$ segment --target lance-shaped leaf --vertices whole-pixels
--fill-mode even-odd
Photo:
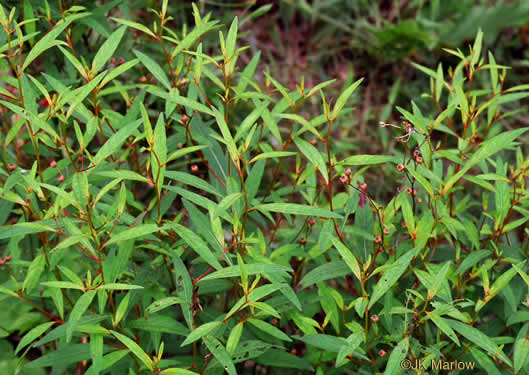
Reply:
[[[179,224],[175,224],[171,226],[177,234],[211,266],[218,270],[222,269],[222,267],[217,259],[213,254],[206,242],[195,233],[191,230]]]

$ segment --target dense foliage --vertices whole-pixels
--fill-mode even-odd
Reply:
[[[270,10],[269,6],[251,8],[225,26],[194,5],[184,24],[172,17],[174,9],[167,0],[158,2],[145,23],[131,16],[133,5],[120,0],[72,5],[25,0],[16,8],[9,2],[0,7],[0,113],[2,118],[0,183],[0,373],[11,374],[345,374],[398,374],[417,360],[426,367],[418,372],[445,373],[448,362],[462,373],[529,374],[529,266],[525,260],[529,251],[529,196],[526,187],[529,164],[523,135],[529,128],[520,127],[521,100],[529,96],[529,85],[507,85],[508,70],[482,44],[490,31],[478,31],[472,46],[445,50],[455,64],[413,65],[430,82],[422,97],[394,110],[403,120],[371,123],[387,150],[374,154],[353,146],[342,135],[355,130],[349,122],[365,81],[350,74],[342,89],[333,79],[308,88],[301,76],[292,91],[261,66],[259,52],[248,57],[248,48],[240,43],[240,27]]]

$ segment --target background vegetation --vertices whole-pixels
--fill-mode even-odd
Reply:
[[[446,373],[430,366],[436,360],[474,362],[474,373],[529,374],[529,267],[526,261],[529,249],[527,174],[528,3],[524,1],[431,0],[226,2],[208,1],[0,1],[0,11],[0,114],[1,120],[0,223],[0,373],[11,374],[398,374],[403,360],[423,360],[428,367],[417,373]]]

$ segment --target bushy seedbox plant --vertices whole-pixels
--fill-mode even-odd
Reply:
[[[366,374],[403,372],[403,361],[422,361],[421,373],[444,373],[436,361],[474,363],[473,373],[520,374],[529,372],[528,229],[529,212],[526,185],[529,163],[522,146],[526,129],[509,120],[519,112],[518,101],[529,96],[528,85],[503,87],[508,67],[497,64],[492,54],[482,50],[482,32],[468,52],[446,50],[460,61],[455,67],[416,67],[430,77],[431,87],[422,99],[429,107],[426,112],[414,103],[400,110],[403,122],[378,124],[396,143],[387,154],[341,154],[334,149],[351,99],[361,87],[362,79],[347,83],[337,98],[326,97],[325,90],[333,80],[306,89],[303,79],[292,93],[265,71],[265,80],[255,80],[260,69],[258,53],[245,67],[236,62],[246,48],[237,46],[238,26],[263,12],[260,8],[225,27],[193,7],[194,27],[174,23],[167,0],[153,11],[154,23],[131,21],[128,3],[117,1],[64,7],[65,1],[50,6],[25,0],[18,9],[0,7],[0,81],[1,146],[0,258],[0,373],[5,374]],[[307,107],[320,106],[320,115],[308,117]],[[385,178],[377,181],[367,176],[374,169]],[[211,42],[218,32],[218,48]]]

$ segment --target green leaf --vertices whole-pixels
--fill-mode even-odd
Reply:
[[[296,137],[308,130],[309,131],[313,134],[319,139],[321,139],[321,135],[320,134],[317,130],[311,123],[301,116],[296,114],[288,114],[283,113],[276,115],[279,117],[283,119],[289,119],[293,121],[297,122],[302,125],[302,129],[296,133]],[[299,138],[295,138],[295,141],[301,139]]]
[[[120,169],[121,170],[101,171],[94,171],[92,174],[94,175],[125,180],[136,181],[147,183],[151,182],[149,179],[143,176],[136,172],[130,170],[126,170]]]
[[[218,196],[222,196],[214,187],[203,179],[192,175],[188,173],[176,171],[166,171],[166,177],[174,180],[184,184],[190,185],[203,191]]]
[[[337,238],[333,236],[332,241],[334,246],[338,251],[344,261],[359,281],[362,281],[360,267],[358,262],[356,258],[350,250]]]
[[[180,304],[184,317],[189,328],[192,329],[193,327],[193,318],[192,313],[190,308],[192,304],[193,289],[193,285],[188,271],[186,267],[178,255],[174,251],[172,257],[175,273],[175,283],[182,291],[180,294],[184,302]]]
[[[129,353],[129,350],[120,350],[109,353],[102,358],[101,370],[105,370],[109,368]],[[97,375],[94,369],[94,368],[93,364],[87,371],[84,375]]]
[[[221,265],[208,246],[200,237],[191,230],[183,226],[175,223],[172,227],[177,234],[181,238],[194,250],[211,266],[218,270],[222,269]]]
[[[112,20],[119,23],[138,30],[143,32],[148,35],[154,38],[156,38],[155,34],[142,24],[134,22],[127,20],[111,17]]]
[[[334,261],[319,266],[307,273],[300,282],[300,286],[303,288],[310,286],[319,282],[344,276],[350,274],[350,269],[346,263],[339,261]]]
[[[113,335],[131,351],[139,359],[146,365],[148,369],[153,370],[153,364],[151,359],[147,353],[145,353],[143,349],[134,341],[128,337],[117,332],[111,331],[112,335]]]
[[[38,282],[44,270],[46,264],[44,255],[41,254],[34,258],[30,265],[26,274],[26,278],[25,278],[22,290],[26,290],[29,294],[38,284]]]
[[[400,363],[405,359],[408,353],[409,347],[409,339],[410,338],[406,337],[399,342],[397,346],[393,349],[387,363],[386,368],[384,374],[389,375],[399,374],[403,372],[403,368]]]
[[[296,145],[302,153],[314,166],[319,171],[326,183],[328,183],[328,177],[327,167],[323,158],[320,152],[312,145],[310,143],[299,138],[296,138],[294,141]]]
[[[341,219],[342,216],[334,212],[324,209],[316,207],[306,205],[286,203],[272,203],[268,204],[264,204],[254,207],[250,210],[259,210],[264,211],[279,212],[284,214],[288,214],[308,216],[316,216],[324,218],[330,218]]]
[[[220,216],[228,209],[236,203],[243,195],[243,193],[233,193],[224,197],[218,204],[213,211],[212,220],[214,220]]]
[[[526,364],[529,357],[529,341],[526,337],[527,331],[528,333],[529,324],[525,323],[519,333],[514,344],[514,357],[513,355],[514,367],[515,373],[519,373],[519,372]]]
[[[270,335],[279,339],[279,340],[291,342],[292,340],[283,332],[279,329],[272,325],[262,320],[258,319],[251,318],[246,321],[262,331]]]
[[[265,264],[251,263],[246,265],[246,269],[249,276],[252,275],[270,273],[272,274],[280,272],[292,272],[292,269],[289,267],[280,265],[272,264]],[[241,273],[239,265],[236,265],[223,268],[220,270],[212,273],[202,278],[200,281],[204,281],[208,280],[226,278],[235,277],[239,277]]]
[[[352,166],[363,165],[369,165],[385,163],[389,162],[394,163],[400,163],[399,158],[394,156],[380,155],[369,155],[363,154],[365,155],[356,155],[348,157],[338,163],[338,165]]]
[[[167,93],[157,91],[153,91],[149,90],[151,92],[155,95],[160,97],[166,100],[191,109],[200,112],[213,116],[215,115],[213,110],[202,104],[194,100],[175,94],[174,91]]]
[[[380,279],[375,286],[371,295],[368,307],[369,310],[381,297],[385,295],[388,290],[394,285],[406,270],[414,257],[416,253],[416,249],[411,249],[399,258],[385,271]]]
[[[15,355],[24,347],[31,343],[32,342],[39,337],[52,326],[56,322],[48,322],[39,325],[30,330],[29,332],[24,335],[18,344],[15,351]]]
[[[445,193],[463,176],[465,175],[467,171],[475,165],[503,149],[510,146],[513,141],[528,130],[529,128],[522,128],[504,132],[482,143],[480,147],[465,164],[458,173],[449,178],[445,184],[443,191]]]
[[[226,351],[231,355],[233,354],[239,342],[243,331],[244,324],[243,320],[234,326],[234,327],[230,333],[226,345]]]
[[[198,373],[187,370],[176,368],[169,368],[160,372],[161,374],[180,375],[198,375]]]
[[[433,280],[433,284],[432,286],[428,288],[428,298],[429,300],[433,299],[436,294],[438,293],[442,286],[442,283],[447,279],[447,275],[450,270],[450,262],[446,262],[442,268],[437,272],[434,279]]]
[[[135,50],[133,51],[136,56],[149,71],[167,90],[171,90],[171,84],[165,72],[155,60],[139,51]]]
[[[135,329],[143,330],[152,333],[158,332],[159,333],[167,333],[185,337],[189,334],[189,330],[182,324],[176,320],[173,317],[160,314],[156,314],[148,317],[140,318],[136,320],[130,321],[127,323],[127,327]]]
[[[82,316],[86,311],[91,303],[96,294],[96,290],[89,290],[82,295],[76,302],[70,314],[69,320],[68,320],[66,328],[66,341],[69,342],[71,341],[72,335],[76,325]]]
[[[62,47],[60,45],[58,48],[62,53],[70,62],[79,72],[83,78],[87,79],[88,77],[87,72],[85,68],[81,62],[73,55],[68,51]]]
[[[248,164],[251,164],[259,160],[271,158],[275,158],[291,156],[297,155],[297,153],[296,152],[278,151],[273,151],[269,152],[266,152],[258,155],[251,160]]]
[[[119,233],[115,234],[105,243],[103,247],[106,247],[112,244],[117,242],[131,240],[139,237],[143,237],[149,234],[160,231],[162,229],[158,225],[154,224],[142,224],[128,229],[127,229]]]
[[[113,55],[125,33],[127,28],[123,26],[114,31],[102,45],[99,49],[94,58],[92,64],[92,70],[94,74],[100,71],[106,63]]]
[[[58,366],[64,367],[74,363],[78,363],[90,359],[90,350],[88,344],[69,344],[57,350],[51,351],[35,360],[28,363],[24,366],[28,368],[51,367]]]
[[[481,28],[479,28],[477,34],[472,50],[472,54],[471,65],[474,66],[479,60],[481,53],[483,36],[483,32],[482,32]]]
[[[331,352],[338,353],[346,341],[343,337],[339,337],[325,334],[310,334],[302,337],[295,335],[294,338],[302,341],[309,345],[322,350]]]
[[[194,152],[199,151],[208,147],[207,145],[195,145],[197,146],[193,146],[180,149],[171,154],[167,160],[167,162],[171,161],[187,154]]]
[[[470,352],[476,360],[481,368],[486,371],[488,375],[502,375],[502,371],[501,373],[496,366],[494,361],[489,356],[478,349],[476,347],[470,346]],[[474,364],[474,362],[469,362],[470,364]]]
[[[456,346],[460,346],[459,340],[457,336],[450,326],[446,323],[445,319],[440,316],[435,312],[431,311],[433,312],[426,312],[427,315],[429,319],[433,321],[435,325],[453,341],[458,345]]]
[[[260,364],[268,366],[272,366],[275,368],[292,368],[298,370],[303,370],[312,371],[314,370],[310,363],[305,359],[295,356],[284,350],[274,349],[270,349],[256,359],[255,361]]]
[[[119,283],[107,283],[102,285],[97,288],[99,290],[128,290],[143,289],[143,286]]]
[[[224,115],[220,112],[214,108],[214,114],[217,123],[222,134],[223,140],[227,147],[232,160],[235,162],[239,159],[239,157],[236,145],[224,118]]]
[[[217,339],[210,336],[206,336],[203,341],[206,345],[208,349],[222,366],[224,367],[225,371],[227,371],[229,375],[237,375],[237,372],[230,356],[222,344]]]
[[[338,98],[333,108],[332,119],[333,120],[335,120],[346,103],[348,99],[349,99],[356,89],[361,83],[362,83],[363,79],[363,77],[355,82],[344,91],[342,93]]]
[[[181,346],[185,346],[194,342],[209,334],[210,333],[215,329],[223,324],[221,321],[216,321],[212,322],[209,322],[202,325],[190,332],[188,336],[181,345]]]
[[[31,234],[50,231],[55,232],[57,231],[53,228],[39,222],[26,222],[5,226],[0,227],[0,239],[4,239],[11,238],[18,236],[26,236]]]
[[[103,361],[103,334],[90,334],[90,351],[92,358],[92,365],[94,373],[98,375],[101,370],[102,365]]]
[[[41,285],[42,285],[54,288],[69,289],[73,289],[84,290],[84,286],[75,283],[63,281],[50,281],[48,282],[42,282]]]
[[[146,313],[151,314],[160,311],[166,308],[176,304],[185,304],[185,301],[183,299],[176,297],[169,297],[159,300],[155,301],[146,308]]]
[[[127,309],[129,304],[131,293],[127,293],[123,299],[121,301],[116,310],[116,312],[114,322],[114,326],[118,325],[121,320],[126,312]]]
[[[133,134],[140,124],[137,120],[128,124],[122,128],[108,139],[98,151],[94,158],[94,163],[97,165],[105,159],[111,155],[119,148],[120,148],[127,138]]]
[[[238,127],[237,131],[235,135],[234,140],[236,142],[242,137],[253,124],[255,124],[258,119],[261,115],[268,104],[267,102],[263,102],[258,105],[243,121]]]
[[[488,250],[478,250],[478,251],[471,252],[473,253],[467,255],[463,261],[462,261],[457,270],[456,275],[459,275],[466,271],[472,267],[480,261],[488,257],[492,254],[492,252]]]
[[[164,181],[165,175],[165,165],[167,158],[167,144],[165,124],[163,114],[160,114],[154,132],[154,141],[153,150],[151,154],[151,163],[153,179],[156,183],[159,195]]]
[[[126,62],[123,64],[117,67],[111,71],[104,77],[99,86],[99,89],[103,88],[106,84],[113,81],[114,79],[133,67],[139,62],[139,59],[133,59],[133,60]]]
[[[21,69],[21,73],[40,55],[45,51],[50,48],[61,43],[65,44],[64,42],[56,41],[55,39],[74,21],[81,18],[85,17],[89,15],[89,13],[81,13],[72,15],[60,20],[53,28],[52,30],[47,33],[35,44],[26,57],[23,64]]]
[[[177,46],[172,53],[172,57],[175,57],[179,53],[189,48],[199,39],[201,35],[209,31],[214,28],[218,21],[213,21],[206,23],[196,27],[188,34],[185,37]]]
[[[497,356],[509,366],[512,366],[510,359],[503,353],[490,337],[485,334],[479,330],[469,325],[450,319],[444,320],[456,331],[466,338],[468,340],[486,351],[492,356]]]

